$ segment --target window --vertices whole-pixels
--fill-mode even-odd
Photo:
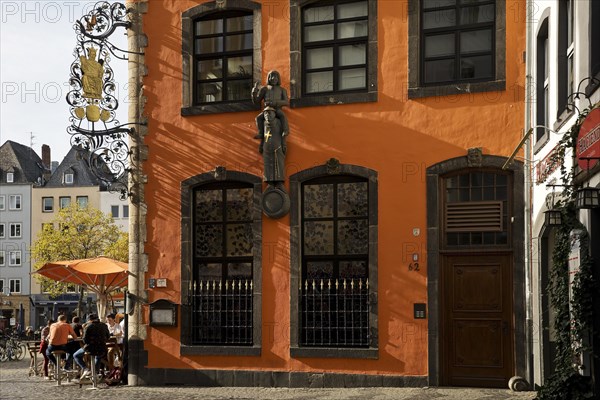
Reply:
[[[4,294],[5,282],[5,280],[4,279],[0,279],[0,293]]]
[[[12,238],[20,238],[21,236],[21,223],[10,223],[9,228],[9,237]]]
[[[586,93],[589,97],[593,91],[600,86],[600,51],[596,51],[600,46],[600,2],[596,1],[590,1],[590,24],[589,53],[590,57],[589,76],[596,79],[590,81],[586,88]]]
[[[536,106],[536,124],[540,126],[550,127],[549,114],[549,61],[548,32],[548,22],[549,18],[546,14],[549,10],[542,15],[542,22],[540,23],[537,35],[536,52],[536,93],[537,97]],[[536,130],[536,150],[540,148],[548,141],[549,135],[549,131],[539,126]]]
[[[189,9],[182,14],[183,70],[183,100],[182,115],[190,115],[221,112],[231,112],[258,109],[251,101],[251,90],[254,82],[262,80],[260,68],[255,69],[253,65],[261,65],[262,58],[260,46],[261,40],[261,5],[255,1],[241,0],[235,2],[235,9],[224,8],[215,1],[208,2]]]
[[[111,214],[112,218],[119,218],[119,206],[117,205],[112,205],[111,208]]]
[[[5,210],[5,201],[6,197],[3,195],[1,196],[0,197],[0,210]]]
[[[122,217],[125,218],[129,218],[129,206],[127,205],[123,205],[123,210]]]
[[[72,173],[64,173],[63,179],[63,183],[67,185],[72,185],[74,182],[74,174]]]
[[[59,205],[60,209],[62,209],[70,206],[71,202],[71,197],[59,197]]]
[[[251,185],[232,185],[226,188],[214,187],[198,188],[194,193],[194,250],[193,281],[196,288],[192,296],[196,305],[192,322],[192,344],[228,345],[253,345],[252,325],[253,247],[254,241],[252,225],[253,189]]]
[[[509,238],[510,228],[509,218],[511,214],[509,198],[513,195],[509,193],[510,183],[510,176],[506,174],[482,171],[457,174],[444,178],[445,198],[444,233],[446,246],[508,246],[510,242]]]
[[[376,172],[354,166],[341,166],[340,173],[323,172],[324,168],[319,167],[293,175],[290,179],[291,198],[300,200],[291,206],[298,210],[296,219],[292,220],[291,232],[299,232],[299,240],[291,238],[292,254],[300,254],[296,265],[292,264],[292,287],[297,287],[300,291],[292,291],[292,334],[291,343],[293,356],[324,357],[348,357],[371,358],[377,356],[376,327],[376,302],[373,302],[377,287],[376,244],[369,232],[376,231]],[[321,348],[329,348],[325,353]]]
[[[79,207],[82,208],[86,208],[88,205],[88,196],[77,196],[76,199],[76,201]]]
[[[54,198],[52,197],[43,197],[42,200],[42,207],[43,205],[42,211],[45,212],[53,212],[54,202]]]
[[[227,171],[225,180],[216,180],[214,173],[202,174],[182,182],[182,315],[181,354],[231,354],[260,355],[261,337],[261,273],[260,268],[262,211],[260,205],[262,182],[260,177],[244,173]]]
[[[5,238],[5,225],[4,223],[0,223],[0,238]]]
[[[498,90],[504,90],[505,86],[505,0],[409,0],[409,98],[464,93],[466,87],[471,92]]]
[[[295,0],[290,2],[291,28],[291,106],[321,105],[377,101],[377,2],[369,0],[358,1],[354,0],[305,1]]]
[[[9,266],[20,266],[21,264],[21,251],[10,251],[9,254]]]
[[[14,174],[13,172],[9,172],[8,174],[7,172],[6,178],[6,182],[9,183],[13,183],[14,181]]]
[[[54,227],[53,223],[42,223],[42,230],[45,231],[50,231],[54,229]]]
[[[0,250],[0,266],[5,266],[5,252],[4,250]]]
[[[12,293],[21,293],[21,279],[9,279],[9,292]]]
[[[558,43],[558,88],[557,92],[558,98],[558,109],[557,114],[558,124],[564,121],[567,117],[573,113],[573,110],[567,109],[568,103],[573,100],[568,97],[575,91],[574,86],[576,84],[574,80],[574,37],[573,33],[574,25],[574,0],[560,0],[559,4]]]
[[[21,210],[21,199],[22,199],[21,195],[10,195],[9,198],[9,210]]]

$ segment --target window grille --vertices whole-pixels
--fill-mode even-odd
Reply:
[[[253,345],[253,280],[240,280],[194,280],[189,291],[190,295],[189,303],[192,307],[191,345]]]
[[[368,279],[337,279],[333,280],[313,279],[306,279],[300,287],[301,295],[301,334],[300,340],[302,345],[310,346],[337,347],[369,347],[369,286]]]

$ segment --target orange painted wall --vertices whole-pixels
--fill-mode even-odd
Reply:
[[[263,217],[263,240],[262,355],[258,357],[179,356],[179,328],[148,329],[148,339],[145,343],[151,368],[253,369],[427,375],[427,320],[413,320],[413,302],[427,303],[426,216],[425,170],[429,166],[446,159],[465,155],[467,148],[482,147],[485,154],[509,156],[522,135],[525,65],[523,59],[525,36],[524,0],[507,0],[506,37],[506,91],[408,100],[408,33],[406,0],[380,0],[378,4],[378,102],[357,104],[284,109],[291,125],[286,163],[288,175],[322,163],[334,156],[342,163],[360,165],[377,171],[379,180],[379,240],[378,244],[379,298],[379,360],[332,359],[289,359],[289,216],[276,221]],[[147,277],[168,278],[168,289],[149,289],[149,301],[166,298],[180,304],[180,181],[223,165],[228,169],[262,175],[262,159],[253,136],[255,111],[188,117],[181,117],[181,12],[200,3],[186,0],[150,0],[143,27],[150,43],[146,49],[147,76],[144,80],[149,133],[145,138],[150,154],[143,168],[148,177],[146,200],[148,208],[146,252],[150,260]],[[283,2],[272,2],[262,10],[263,81],[268,70],[280,70],[284,87],[289,88],[289,8]],[[408,272],[409,256],[419,252],[423,268],[418,272]],[[414,238],[412,228],[420,228],[421,235]]]

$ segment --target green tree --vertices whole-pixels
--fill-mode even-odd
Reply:
[[[128,234],[115,225],[111,216],[103,213],[99,210],[90,206],[80,207],[76,202],[60,210],[57,216],[52,220],[51,224],[46,224],[31,247],[31,257],[35,262],[33,267],[37,270],[47,263],[55,261],[91,258],[104,255],[128,263]],[[67,284],[57,282],[36,274],[36,278],[52,297],[58,296],[67,290]],[[80,288],[79,311],[80,315],[83,307],[84,288]]]

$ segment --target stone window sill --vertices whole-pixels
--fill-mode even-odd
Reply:
[[[187,116],[202,115],[222,113],[253,111],[259,111],[260,109],[259,105],[255,105],[250,101],[242,101],[244,102],[224,103],[219,103],[185,107],[181,107],[181,116]]]
[[[300,98],[290,99],[290,107],[295,108],[315,106],[320,106],[335,105],[372,102],[377,102],[377,92],[369,92],[367,93],[345,93],[341,94],[339,93],[327,95],[307,96]]]
[[[446,85],[434,86],[409,87],[408,92],[408,98],[412,99],[437,96],[443,96],[461,94],[475,93],[495,91],[504,91],[506,87],[506,83],[505,80],[496,80],[496,81],[465,83],[458,83]]]
[[[195,346],[181,345],[180,348],[181,355],[211,355],[220,356],[224,355],[241,356],[261,356],[261,347],[239,346]]]
[[[378,348],[328,348],[294,347],[290,347],[290,354],[292,358],[301,358],[305,357],[316,358],[346,358],[369,359],[378,359]]]

